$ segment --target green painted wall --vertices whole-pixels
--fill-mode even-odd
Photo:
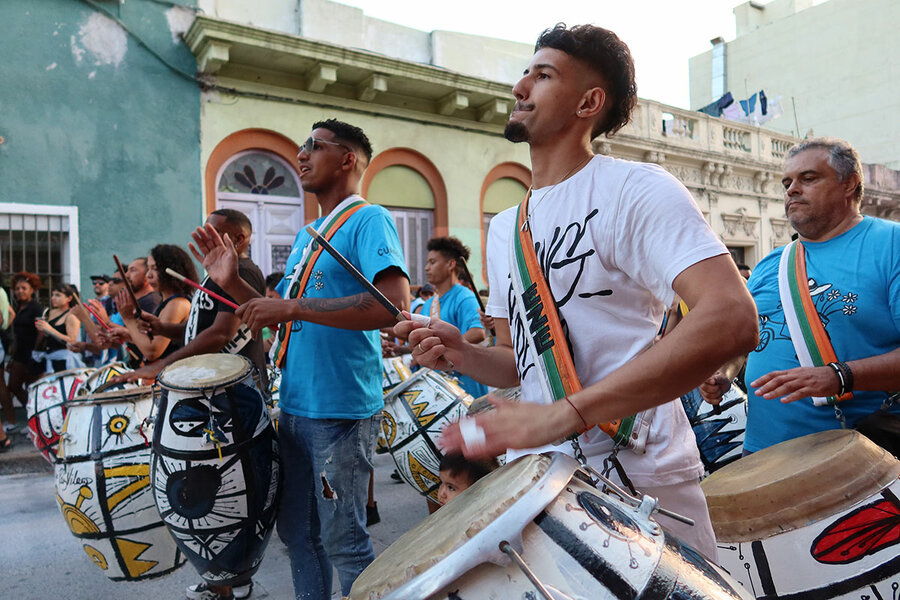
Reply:
[[[177,75],[139,43],[138,38],[177,68],[192,75],[196,70],[195,59],[176,33],[194,12],[149,0],[92,3],[84,0],[6,0],[0,3],[0,18],[4,33],[0,37],[0,131],[6,142],[0,145],[0,202],[13,202],[78,206],[82,288],[89,290],[89,274],[112,271],[114,251],[124,260],[144,254],[156,243],[187,243],[190,230],[202,219],[200,154],[199,89],[195,83]],[[110,14],[121,20],[134,35],[101,15]],[[196,5],[195,0],[178,0],[185,5]]]
[[[405,166],[393,165],[379,171],[371,181],[367,195],[367,200],[386,206],[434,210],[434,197],[427,181],[417,171]]]

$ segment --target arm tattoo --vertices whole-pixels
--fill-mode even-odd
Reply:
[[[336,298],[301,298],[297,300],[298,304],[305,310],[317,312],[331,312],[349,309],[354,309],[360,312],[366,312],[378,302],[368,293],[361,293],[356,295]]]

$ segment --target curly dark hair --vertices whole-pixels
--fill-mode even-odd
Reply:
[[[155,262],[158,280],[160,289],[172,290],[176,295],[187,297],[193,293],[193,287],[171,276],[166,271],[167,267],[191,280],[196,281],[197,277],[193,261],[186,251],[178,246],[170,244],[159,244],[151,249],[150,254]]]
[[[592,138],[604,134],[609,137],[627,124],[631,118],[631,113],[637,101],[634,63],[628,47],[614,32],[592,25],[579,25],[569,28],[563,23],[559,23],[552,28],[545,30],[539,37],[535,46],[535,52],[543,48],[550,48],[562,51],[584,62],[602,76],[607,85],[606,91],[611,102],[604,118],[597,121],[592,132]]]
[[[460,257],[468,261],[470,255],[470,251],[457,237],[437,237],[429,240],[427,246],[427,251],[438,251],[447,259],[451,259],[459,261]]]
[[[265,277],[265,284],[267,288],[275,289],[278,285],[284,278],[285,274],[282,272],[274,272]]]
[[[343,143],[362,151],[367,164],[370,162],[373,152],[371,144],[368,138],[361,128],[333,118],[322,121],[318,121],[313,124],[312,129],[326,129],[333,132],[335,141]]]
[[[25,281],[36,291],[42,287],[42,283],[40,277],[36,274],[26,271],[22,271],[13,275],[11,279],[11,286],[14,287],[20,281]]]

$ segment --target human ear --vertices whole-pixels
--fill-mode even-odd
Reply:
[[[600,87],[594,87],[585,91],[579,104],[577,112],[578,116],[589,118],[597,116],[605,107],[607,95],[604,89]]]

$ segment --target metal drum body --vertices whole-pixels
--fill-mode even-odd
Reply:
[[[824,600],[835,598],[848,600],[897,598],[900,585],[900,480],[900,461],[853,430],[835,430],[805,436],[756,452],[716,472],[702,483],[716,534],[720,564],[759,599]]]
[[[141,386],[134,382],[111,384],[110,380],[117,376],[125,374],[134,371],[121,362],[112,362],[98,368],[89,378],[85,385],[84,391],[88,394],[93,394],[103,392],[137,388]]]
[[[29,385],[26,408],[29,436],[42,455],[52,464],[56,462],[56,454],[60,434],[63,430],[66,414],[66,404],[74,400],[94,370],[87,368],[63,371],[46,376]]]
[[[69,406],[55,469],[57,496],[61,511],[73,535],[80,540],[88,557],[113,581],[135,581],[164,575],[184,564],[185,560],[163,523],[155,506],[150,481],[150,470],[152,429],[145,420],[150,416],[153,400],[150,387],[104,393],[84,397]]]
[[[662,530],[650,516],[656,505],[652,498],[625,500],[595,488],[573,458],[557,454],[524,456],[481,479],[386,549],[355,581],[349,600],[397,600],[413,598],[436,600],[468,598],[548,600],[693,599],[722,600],[750,599],[749,595],[722,570]],[[519,566],[502,550],[506,542],[517,554],[523,565]],[[538,582],[551,597],[547,598],[538,587]]]
[[[440,484],[439,469],[441,454],[436,444],[444,426],[465,416],[472,399],[456,382],[433,370],[421,369],[408,379],[394,388],[385,398],[381,429],[385,446],[393,458],[399,473],[405,481],[435,502]]]
[[[172,536],[203,578],[210,584],[227,585],[245,580],[257,570],[275,522],[280,490],[280,466],[277,441],[254,368],[249,361],[238,355],[216,354],[196,356],[179,361],[164,370],[158,378],[162,387],[154,436],[151,474],[156,505]]]
[[[704,400],[696,388],[680,398],[696,438],[701,458],[707,473],[711,473],[741,457],[747,418],[747,396],[735,383],[722,397],[718,410]]]

